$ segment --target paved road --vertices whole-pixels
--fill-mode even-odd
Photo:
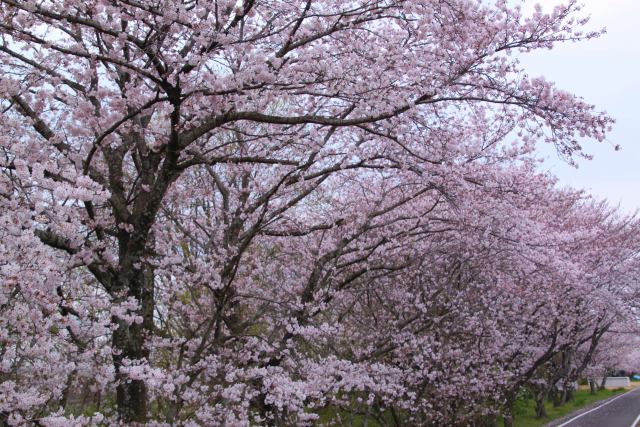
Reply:
[[[576,414],[558,423],[550,424],[559,427],[633,427],[640,426],[640,387],[624,394],[616,396],[589,409],[581,414]]]

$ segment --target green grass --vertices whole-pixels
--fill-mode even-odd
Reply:
[[[535,401],[530,398],[523,398],[517,401],[514,409],[515,421],[515,427],[540,427],[554,420],[570,414],[584,407],[601,400],[606,399],[626,391],[625,389],[618,389],[614,390],[602,390],[592,395],[589,390],[577,390],[574,394],[574,399],[559,408],[554,408],[552,402],[546,402],[545,406],[548,416],[547,418],[537,419],[535,413]],[[318,423],[321,425],[345,424],[356,427],[368,426],[371,427],[379,427],[382,425],[371,417],[367,417],[360,414],[351,414],[347,411],[330,406],[317,411],[320,416]],[[394,425],[392,415],[385,411],[382,415],[386,422],[383,425]],[[354,399],[354,409],[357,406]]]
[[[592,395],[589,390],[579,390],[575,392],[574,399],[561,407],[554,408],[552,402],[545,402],[548,418],[537,419],[535,415],[535,402],[531,399],[518,401],[515,408],[515,423],[516,427],[535,427],[542,426],[551,421],[562,417],[600,400],[625,392],[627,390],[621,389],[614,390],[602,390]]]

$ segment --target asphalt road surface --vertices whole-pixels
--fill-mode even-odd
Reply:
[[[640,426],[640,387],[612,398],[604,402],[600,402],[595,406],[581,413],[571,415],[560,423],[552,425],[559,427],[633,427]]]

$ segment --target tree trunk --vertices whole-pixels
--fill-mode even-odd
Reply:
[[[557,389],[553,386],[549,389],[548,394],[548,400],[552,402],[555,402],[557,393]]]
[[[504,415],[503,419],[504,427],[515,427],[515,424],[513,415],[510,413],[505,415]]]
[[[143,380],[130,380],[120,369],[124,359],[135,360],[143,363],[148,360],[149,352],[145,342],[146,334],[152,330],[154,305],[153,288],[154,271],[146,264],[141,270],[136,270],[122,274],[129,284],[127,288],[127,297],[134,297],[140,303],[140,308],[137,314],[143,318],[142,323],[135,323],[129,324],[123,320],[114,316],[112,321],[119,327],[113,332],[112,344],[117,353],[113,357],[117,383],[117,408],[119,419],[127,425],[143,425],[147,422],[148,410],[148,399],[147,386]]]
[[[546,400],[547,394],[546,388],[542,387],[540,391],[535,394],[536,409],[536,418],[544,418],[548,416],[546,409],[544,404]]]
[[[544,403],[545,403],[545,399],[540,400],[536,400],[536,418],[540,419],[548,417]]]
[[[559,391],[555,393],[553,399],[553,404],[554,408],[558,408],[558,407],[562,406],[563,400],[563,392]]]
[[[602,380],[600,384],[599,389],[601,390],[605,389],[607,374],[606,376],[606,372],[603,376]]]
[[[513,415],[513,411],[515,396],[513,397],[509,397],[507,398],[507,402],[505,406],[505,412],[503,418],[504,427],[515,427],[515,420]]]
[[[591,394],[595,394],[597,390],[597,386],[594,378],[589,378],[588,383],[589,381],[590,392]]]
[[[564,398],[564,399],[563,403],[567,403],[573,399],[575,390],[573,384],[573,382],[570,383],[565,385]]]
[[[147,390],[146,385],[143,380],[128,380],[126,375],[121,372],[121,368],[123,359],[134,359],[138,360],[147,358],[143,347],[144,337],[141,325],[134,324],[130,325],[120,319],[112,319],[118,325],[118,329],[114,331],[112,341],[113,347],[118,353],[113,356],[114,364],[116,371],[116,377],[118,382],[117,391],[117,407],[120,420],[129,423],[137,422],[142,423],[146,422],[147,410]]]

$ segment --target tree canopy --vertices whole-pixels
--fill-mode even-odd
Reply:
[[[569,163],[583,155],[582,141],[604,141],[614,121],[587,102],[522,69],[517,58],[529,52],[592,37],[575,1],[528,15],[508,1],[455,0],[301,1],[277,0],[0,0],[0,401],[0,425],[326,425],[368,418],[382,425],[480,425],[508,411],[523,386],[554,387],[610,363],[597,346],[624,331],[636,334],[639,222],[580,191],[560,188],[553,177],[539,170],[535,144],[551,143]]]

